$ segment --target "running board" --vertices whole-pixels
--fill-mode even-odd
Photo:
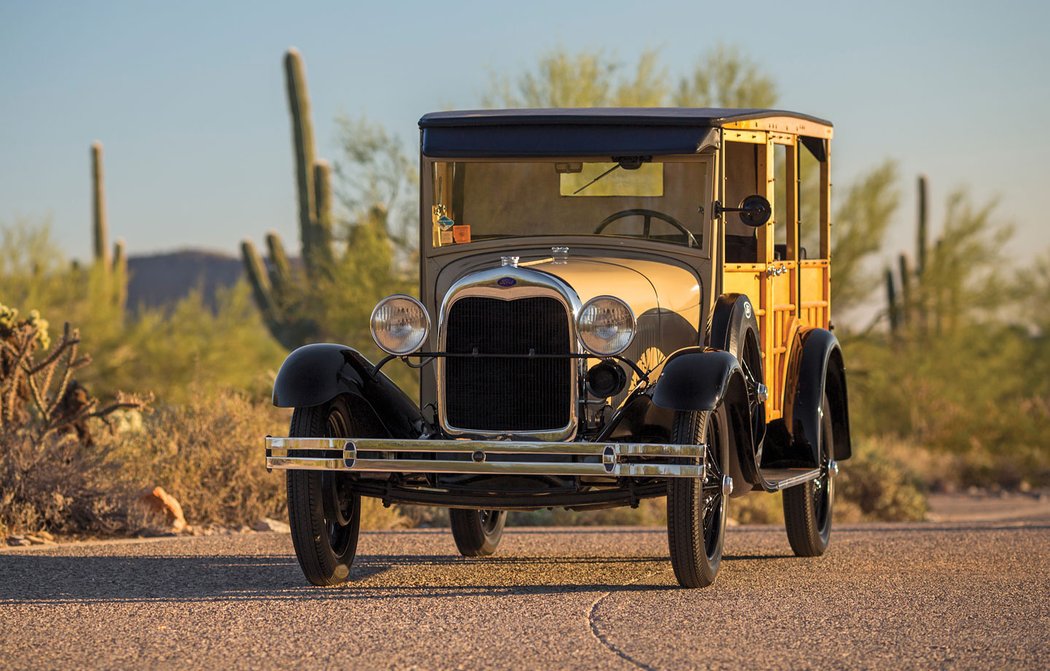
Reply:
[[[766,491],[772,492],[781,491],[819,478],[822,474],[822,469],[792,468],[783,468],[779,469],[761,469],[761,475],[764,481],[763,485]]]

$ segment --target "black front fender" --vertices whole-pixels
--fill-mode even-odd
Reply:
[[[391,437],[418,438],[424,426],[423,418],[416,404],[382,373],[372,374],[373,364],[354,349],[339,344],[323,343],[306,345],[294,350],[284,361],[275,380],[272,399],[275,406],[290,408],[316,406],[329,401],[340,395],[345,394],[364,402]]]
[[[672,353],[664,363],[653,394],[653,403],[659,407],[679,411],[713,411],[726,396],[735,377],[743,384],[743,375],[737,358],[728,352],[695,348],[688,348]]]

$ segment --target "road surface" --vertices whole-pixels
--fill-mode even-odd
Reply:
[[[740,527],[729,530],[726,559],[714,588],[684,591],[675,585],[662,529],[509,529],[496,557],[475,561],[459,558],[447,530],[363,533],[349,587],[326,589],[306,587],[293,557],[289,535],[270,533],[110,542],[0,552],[0,668],[539,668],[543,669],[806,668],[1050,668],[1050,516],[1029,516],[1017,521],[855,525],[836,528],[828,555],[813,560],[792,557],[782,528]]]

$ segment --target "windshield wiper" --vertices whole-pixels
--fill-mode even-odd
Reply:
[[[606,176],[617,169],[622,167],[620,163],[616,163],[614,166],[599,175],[586,184],[582,186],[578,189],[574,191],[572,195],[576,195],[585,189],[592,185]]]

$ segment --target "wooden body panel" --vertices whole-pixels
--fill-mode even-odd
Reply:
[[[784,145],[786,149],[782,173],[787,183],[781,189],[784,199],[782,221],[773,219],[756,230],[756,258],[754,263],[724,263],[721,275],[721,293],[740,293],[749,296],[753,302],[760,333],[766,384],[770,390],[766,405],[767,421],[783,417],[787,369],[799,329],[805,327],[830,328],[830,152],[827,146],[830,133],[813,133],[825,142],[825,158],[820,163],[819,238],[818,259],[799,259],[799,145],[797,136],[766,125],[740,124],[725,132],[726,144],[735,142],[761,146],[754,162],[755,193],[765,196],[777,213],[774,145]],[[775,242],[779,228],[781,236],[786,242],[778,257]],[[723,163],[723,176],[730,174]],[[722,231],[728,230],[723,218]]]

